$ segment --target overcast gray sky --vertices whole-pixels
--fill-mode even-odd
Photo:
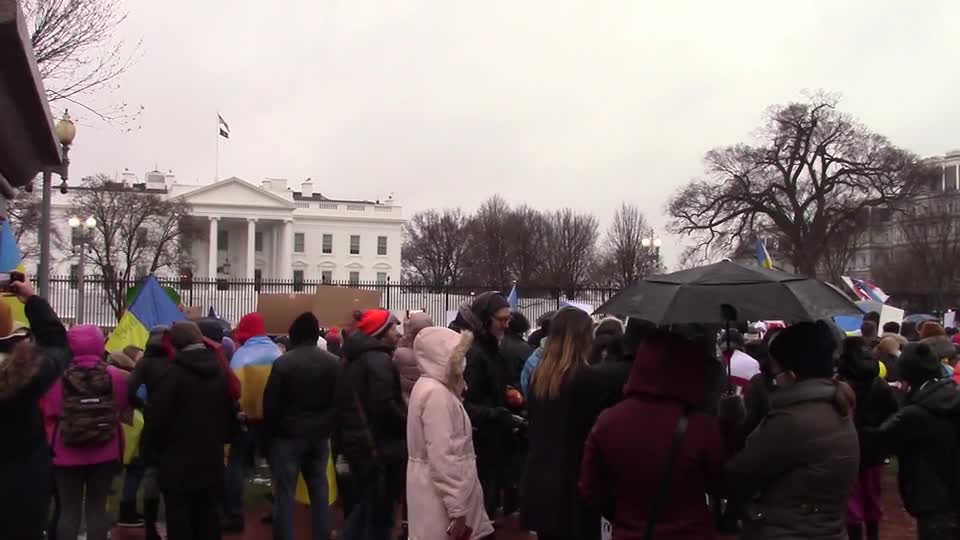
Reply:
[[[128,1],[129,18],[120,31],[130,40],[143,39],[140,61],[123,77],[119,97],[146,108],[133,134],[84,121],[71,156],[73,178],[128,168],[140,175],[156,165],[190,181],[211,182],[214,178],[217,111],[231,124],[232,136],[220,143],[220,177],[238,176],[256,183],[264,177],[287,177],[294,185],[309,176],[325,195],[344,198],[383,198],[393,191],[410,213],[429,207],[461,206],[472,209],[492,193],[545,208],[569,206],[597,214],[603,225],[621,200],[637,203],[656,227],[664,226],[664,204],[674,189],[701,171],[701,158],[708,148],[747,140],[768,105],[799,99],[818,88],[842,94],[841,108],[900,145],[927,156],[960,146],[960,1],[749,2],[537,1],[289,0],[274,3],[242,0]],[[669,240],[664,252],[675,255]]]

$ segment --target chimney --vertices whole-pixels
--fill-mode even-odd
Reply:
[[[287,180],[280,178],[273,178],[272,181],[272,190],[276,192],[285,192],[287,189]]]
[[[307,198],[311,198],[313,194],[312,183],[311,178],[307,178],[301,185],[301,193],[302,197]]]

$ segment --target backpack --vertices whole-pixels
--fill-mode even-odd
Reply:
[[[104,362],[88,369],[72,366],[65,371],[62,377],[63,395],[63,409],[59,420],[58,433],[66,447],[95,447],[104,445],[118,435],[118,416],[115,409],[112,380]]]

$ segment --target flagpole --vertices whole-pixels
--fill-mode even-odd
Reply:
[[[220,116],[218,111],[217,113],[216,124],[216,129],[215,133],[216,139],[215,167],[215,182],[219,181],[219,150],[220,128]]]

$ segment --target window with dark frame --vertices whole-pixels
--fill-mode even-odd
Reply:
[[[294,233],[294,253],[305,253],[305,233]]]
[[[304,270],[297,269],[293,271],[293,288],[295,292],[302,292],[304,288]]]
[[[360,235],[350,235],[350,255],[360,255]]]
[[[326,270],[325,270],[321,272],[322,280],[323,283],[328,284],[332,283],[332,271]]]
[[[322,254],[333,254],[333,234],[323,234],[322,239]]]
[[[378,236],[377,245],[377,254],[380,256],[384,256],[388,254],[388,248],[387,250],[388,242],[388,236]]]
[[[349,280],[350,284],[354,285],[359,284],[360,280],[360,273],[357,271],[351,271],[349,274]]]
[[[255,252],[263,252],[263,232],[258,230],[255,234]]]

